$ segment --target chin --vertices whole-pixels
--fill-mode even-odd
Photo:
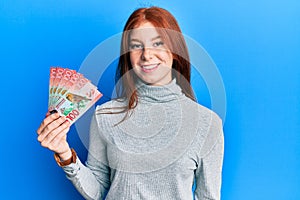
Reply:
[[[156,73],[148,73],[146,74],[142,72],[138,71],[136,71],[136,74],[139,78],[141,80],[146,84],[151,85],[164,85],[170,83],[172,80],[172,74],[170,72],[166,73],[163,71],[156,71]]]
[[[146,84],[156,86],[163,85],[167,84],[167,82],[163,80],[157,79],[159,80],[155,79],[157,80],[151,79],[142,79],[142,81]]]

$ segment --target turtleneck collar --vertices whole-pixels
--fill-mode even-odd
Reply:
[[[176,81],[175,77],[169,84],[158,86],[148,85],[146,84],[138,78],[137,81],[136,85],[137,89],[137,93],[139,101],[155,102],[157,103],[168,102],[172,101],[177,100],[185,96],[182,92],[182,91],[180,87],[176,82]]]

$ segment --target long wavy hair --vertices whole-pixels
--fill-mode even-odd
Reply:
[[[129,42],[131,30],[146,22],[150,22],[157,30],[164,42],[170,50],[173,56],[172,73],[172,78],[176,78],[176,82],[181,88],[183,93],[188,97],[195,101],[195,97],[190,84],[190,78],[191,70],[188,49],[180,28],[176,20],[172,14],[166,10],[158,7],[150,7],[148,8],[139,8],[132,13],[128,19],[123,30],[119,60],[115,78],[116,85],[117,99],[122,99],[127,101],[127,105],[120,111],[110,113],[120,113],[133,110],[136,106],[138,102],[137,89],[135,84],[137,77],[133,71],[130,59]]]

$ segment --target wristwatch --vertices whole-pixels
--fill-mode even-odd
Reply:
[[[66,166],[72,163],[76,163],[76,160],[77,156],[75,151],[72,147],[71,150],[72,154],[71,158],[68,159],[64,161],[61,161],[59,156],[56,152],[54,155],[54,157],[57,163],[60,167]]]

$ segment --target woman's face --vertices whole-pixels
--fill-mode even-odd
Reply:
[[[172,80],[172,68],[173,58],[172,54],[164,42],[154,26],[149,22],[145,22],[139,26],[131,32],[129,40],[130,56],[131,64],[136,75],[145,82],[151,85],[164,85],[170,83]]]

